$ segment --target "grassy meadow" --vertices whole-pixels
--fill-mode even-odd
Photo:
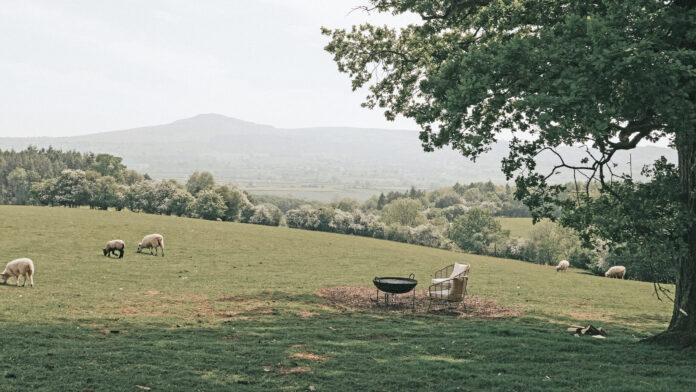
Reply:
[[[529,238],[531,234],[533,227],[532,218],[511,218],[508,217],[504,218],[494,218],[499,221],[503,230],[510,230],[510,238]]]
[[[603,391],[696,391],[695,350],[681,350],[638,343],[640,339],[665,329],[672,307],[655,299],[652,284],[595,277],[575,269],[557,274],[553,267],[453,252],[367,238],[290,229],[123,212],[41,207],[0,206],[0,263],[23,256],[35,260],[35,288],[0,285],[0,390],[5,391],[230,391],[400,391],[447,390],[539,391],[564,390]],[[468,293],[525,312],[520,318],[493,320],[464,319],[441,314],[379,313],[332,308],[315,293],[319,288],[333,286],[371,286],[373,276],[406,276],[413,272],[424,290],[434,271],[455,261],[472,264]],[[165,257],[134,253],[142,236],[156,231],[165,237]],[[608,329],[608,339],[576,338],[566,331],[568,324],[590,324]],[[128,245],[123,259],[103,257],[101,250],[107,240],[121,238]]]

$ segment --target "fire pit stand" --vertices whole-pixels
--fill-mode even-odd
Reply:
[[[415,275],[411,273],[408,278],[394,277],[375,277],[373,280],[373,284],[377,287],[376,298],[377,305],[379,303],[380,291],[384,293],[383,300],[385,306],[389,306],[389,297],[392,297],[392,304],[394,304],[395,300],[394,296],[398,294],[404,294],[412,291],[412,310],[415,311],[415,291],[414,289],[418,282],[414,279]]]

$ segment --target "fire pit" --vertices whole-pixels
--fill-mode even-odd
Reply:
[[[418,282],[414,279],[415,275],[411,273],[408,278],[396,277],[374,277],[373,282],[377,289],[377,304],[379,304],[379,293],[380,291],[384,292],[384,301],[385,305],[389,305],[389,296],[391,296],[394,302],[394,295],[408,293],[409,291],[413,291],[412,308],[415,309],[415,288]]]

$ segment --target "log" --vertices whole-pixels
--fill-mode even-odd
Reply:
[[[591,336],[599,336],[606,337],[607,335],[606,331],[599,327],[598,328],[591,325],[585,326],[581,326],[571,325],[567,330],[568,332],[572,332],[577,335],[583,335],[587,334]]]

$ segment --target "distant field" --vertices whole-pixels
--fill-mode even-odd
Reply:
[[[497,218],[501,225],[504,230],[510,230],[510,236],[514,238],[527,238],[530,236],[533,226],[532,222],[532,218]]]
[[[556,273],[553,268],[511,260],[470,255],[367,238],[289,229],[122,212],[59,208],[0,206],[0,259],[3,263],[19,257],[31,257],[36,263],[35,289],[0,285],[0,348],[0,390],[5,391],[139,391],[138,384],[156,391],[303,390],[331,391],[436,390],[592,390],[659,391],[696,390],[695,350],[671,350],[635,342],[666,327],[672,308],[656,300],[650,283],[599,278],[571,268],[567,273]],[[331,308],[315,294],[318,288],[332,286],[371,286],[372,277],[415,274],[424,290],[433,271],[456,260],[472,264],[469,294],[525,311],[524,317],[506,320],[474,320],[434,314],[389,314]],[[141,236],[157,231],[165,236],[165,258],[134,253]],[[574,337],[565,330],[569,324],[591,324],[608,328],[610,335],[606,340]],[[125,259],[105,258],[100,251],[105,241],[116,237],[127,241]]]
[[[321,187],[317,186],[305,187],[250,187],[247,186],[243,188],[252,194],[268,195],[304,199],[313,201],[326,202],[324,203],[339,201],[344,198],[350,198],[358,200],[362,202],[373,196],[378,196],[382,192],[387,193],[390,191],[404,192],[410,188],[406,186],[402,187],[373,189],[363,188],[355,188],[336,186],[331,186]]]

